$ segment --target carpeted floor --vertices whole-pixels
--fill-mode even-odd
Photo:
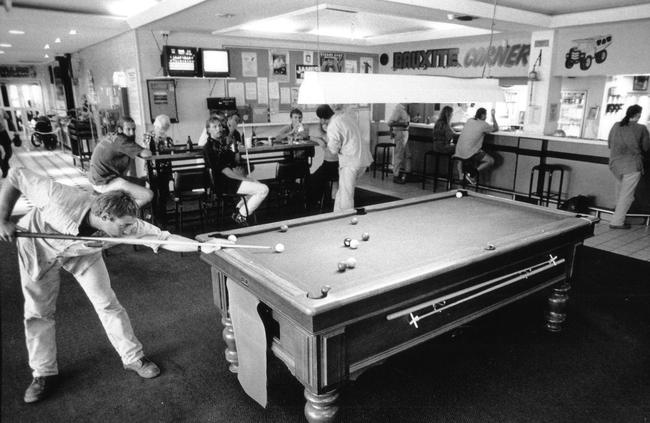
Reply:
[[[387,360],[383,365],[371,368],[342,391],[342,421],[359,422],[643,422],[650,420],[650,303],[649,264],[585,247],[580,253],[566,330],[552,335],[542,329],[545,298],[542,294],[506,307],[467,326]],[[212,303],[209,268],[194,254],[181,255],[163,251],[157,255],[148,250],[121,246],[112,249],[106,260],[115,291],[128,312],[148,355],[162,367],[162,376],[146,381],[121,368],[121,363],[109,343],[87,298],[71,277],[64,273],[57,313],[59,363],[62,379],[58,391],[46,401],[26,406],[21,397],[30,380],[22,324],[22,300],[14,246],[4,243],[0,245],[0,288],[2,360],[1,420],[7,422],[304,422],[302,387],[277,358],[269,357],[269,407],[264,410],[243,393],[235,375],[229,372],[223,352],[220,317]]]

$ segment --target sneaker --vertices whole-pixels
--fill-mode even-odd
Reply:
[[[610,224],[609,227],[611,229],[630,229],[631,227],[632,226],[628,223],[625,223],[621,225],[614,225]]]
[[[140,376],[144,378],[153,378],[159,375],[161,371],[159,367],[154,363],[147,358],[143,356],[142,358],[128,365],[124,365],[124,369],[134,371]]]
[[[468,173],[465,173],[464,176],[465,181],[466,181],[470,184],[475,186],[476,185],[477,185],[476,179]]]
[[[49,376],[34,377],[31,383],[24,393],[24,403],[34,403],[42,400],[48,396],[54,389],[57,383],[58,375]]]
[[[237,225],[242,226],[248,226],[247,218],[241,214],[237,211],[233,213],[231,217],[232,219]]]
[[[393,181],[394,183],[401,184],[405,184],[406,182],[405,178],[403,177],[398,176],[394,176]]]

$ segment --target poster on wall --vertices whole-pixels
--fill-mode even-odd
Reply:
[[[258,77],[257,66],[257,53],[253,52],[241,52],[242,62],[242,77]]]
[[[315,63],[314,51],[303,51],[303,64],[306,65],[314,65]]]
[[[361,56],[359,60],[360,64],[359,71],[361,73],[374,73],[374,59],[371,57],[365,57]]]
[[[358,69],[358,65],[356,60],[345,60],[345,72],[348,73],[357,73]]]
[[[290,104],[291,100],[290,93],[290,88],[288,87],[281,87],[280,90],[280,103],[283,104]]]
[[[343,70],[344,53],[334,52],[323,52],[320,56],[320,67],[321,71],[326,72],[342,72]]]
[[[271,81],[284,82],[289,82],[289,76],[288,72],[289,66],[289,52],[286,50],[269,50],[269,73]]]
[[[258,104],[268,104],[268,78],[264,77],[257,77],[257,96]]]
[[[241,105],[246,104],[244,90],[244,84],[240,82],[232,82],[228,84],[228,96],[236,98],[236,104]]]
[[[318,71],[319,67],[316,65],[311,65],[297,64],[296,67],[296,80],[300,82],[304,79],[304,72],[307,71]]]
[[[128,98],[128,103],[131,116],[136,124],[137,126],[142,125],[142,121],[141,117],[142,115],[140,107],[140,99],[138,78],[137,74],[136,69],[132,68],[126,70],[126,83],[129,95]]]
[[[290,98],[291,96],[290,105],[291,103],[291,108],[297,108],[298,106],[298,101],[299,87],[291,87]]]
[[[171,80],[166,79],[164,80],[147,80],[148,95],[149,101],[151,123],[153,123],[156,116],[163,114],[168,115],[172,123],[178,123],[178,117],[175,88],[175,80],[171,79]]]
[[[257,87],[255,82],[246,82],[245,85],[245,96],[246,100],[256,100],[257,98]]]

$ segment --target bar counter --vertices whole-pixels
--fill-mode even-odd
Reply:
[[[614,179],[608,167],[609,149],[605,140],[573,138],[536,134],[519,131],[499,131],[485,136],[484,149],[495,158],[495,166],[491,171],[481,175],[480,184],[488,189],[509,193],[515,196],[528,196],[532,169],[534,165],[553,164],[560,165],[565,168],[562,192],[562,201],[580,194],[593,197],[593,206],[605,209],[615,208]],[[413,171],[418,175],[422,174],[424,152],[431,150],[433,124],[425,124],[411,123],[409,130],[409,137],[413,154]],[[647,157],[645,174],[637,188],[635,201],[628,213],[650,214],[650,157]],[[554,178],[553,190],[557,190],[557,178]],[[441,168],[442,174],[446,174],[446,163]]]

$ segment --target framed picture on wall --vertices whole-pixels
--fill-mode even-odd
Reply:
[[[648,89],[648,84],[650,77],[650,76],[644,75],[640,75],[642,76],[634,76],[633,81],[633,91],[647,91]]]
[[[149,101],[150,117],[152,124],[154,121],[156,116],[163,114],[167,115],[172,123],[178,123],[178,115],[175,88],[175,79],[165,79],[163,80],[147,80],[148,96]]]

